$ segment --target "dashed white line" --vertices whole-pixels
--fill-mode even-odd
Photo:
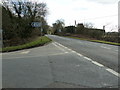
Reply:
[[[90,61],[91,61],[93,60],[87,57],[83,57],[86,59]]]
[[[92,63],[97,65],[101,67],[103,67],[105,66],[95,61],[92,61]]]
[[[54,43],[56,43],[55,45],[58,46],[56,45],[57,43],[58,45],[65,48],[66,48],[66,49],[71,51],[71,52],[75,53],[79,56],[83,56],[83,59],[84,57],[87,61],[88,60],[94,64],[100,67],[102,67],[106,68],[107,71],[118,77],[120,77],[120,74],[113,70],[109,68],[108,68],[101,64],[95,61],[94,61],[91,59],[82,55],[83,54],[78,53],[75,51],[64,46],[56,42]],[[103,48],[110,49],[112,48],[106,48],[108,47],[101,46]]]
[[[111,69],[107,68],[106,70],[111,73],[119,77],[120,77],[120,74],[115,71]]]
[[[77,52],[73,51],[71,52],[75,53]]]
[[[67,50],[71,51],[73,50],[69,49]]]
[[[83,55],[79,53],[75,53],[79,56],[83,56]]]

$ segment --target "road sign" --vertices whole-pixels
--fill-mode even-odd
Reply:
[[[59,32],[61,32],[61,29],[59,29]]]
[[[31,23],[32,27],[41,27],[42,23],[38,22],[33,22]]]

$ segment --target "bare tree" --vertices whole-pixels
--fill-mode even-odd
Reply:
[[[65,24],[64,25],[64,20],[60,19],[62,20],[58,20],[54,23],[53,24],[53,28],[55,33],[58,33],[60,29],[61,31],[63,29]]]
[[[94,24],[92,23],[84,23],[84,27],[89,28],[94,28]]]
[[[8,26],[10,26],[10,28],[6,27],[4,27],[5,34],[3,35],[8,34],[10,33],[6,33],[11,29],[13,33],[14,31],[15,35],[11,35],[11,36],[15,36],[16,35],[17,37],[24,38],[30,37],[31,34],[34,28],[32,28],[31,23],[32,22],[34,21],[43,22],[45,23],[46,22],[44,18],[45,18],[45,17],[47,14],[47,10],[46,3],[29,2],[25,2],[22,0],[17,0],[14,2],[15,1],[3,0],[2,4],[3,2],[4,11],[5,11],[4,13],[5,15],[8,14],[9,11],[9,15],[8,18],[11,17],[11,19],[9,21]],[[5,18],[4,21],[5,22],[6,22]],[[43,19],[41,19],[42,17]],[[9,39],[8,37],[7,39]]]

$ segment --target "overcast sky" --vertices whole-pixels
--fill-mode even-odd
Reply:
[[[29,0],[32,1],[41,2],[45,2],[47,5],[49,13],[46,19],[47,19],[48,24],[52,26],[52,22],[53,24],[56,20],[60,19],[64,19],[65,24],[66,26],[71,25],[75,25],[75,21],[76,19],[77,23],[93,23],[94,25],[94,27],[102,29],[104,24],[105,26],[106,24],[106,31],[117,31],[119,30],[115,27],[118,26],[118,3],[120,0]]]
[[[117,25],[118,25],[118,1],[120,0],[42,0],[43,2],[46,2],[47,4],[48,9],[49,7],[48,11],[49,9],[49,15],[47,17],[48,24],[51,25],[58,19],[64,19],[65,23],[66,26],[70,25],[74,25],[76,19],[77,23],[85,23],[89,22],[93,23],[95,27],[99,28],[103,28],[103,25],[107,25],[106,27],[106,31],[110,31],[111,29]],[[41,0],[36,0],[37,1],[41,1]],[[116,30],[115,28],[114,30]]]
[[[115,31],[119,30],[114,26],[118,25],[118,3],[120,0],[33,0],[31,1],[41,2],[45,2],[47,5],[49,13],[47,17],[47,20],[48,24],[52,26],[52,22],[53,24],[56,20],[60,19],[64,19],[65,24],[66,26],[71,25],[75,25],[75,21],[76,19],[77,23],[93,23],[96,28],[98,28],[102,29],[103,27],[103,25],[107,25],[106,27],[106,31]],[[112,30],[113,29],[115,30]]]

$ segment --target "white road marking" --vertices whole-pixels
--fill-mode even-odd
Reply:
[[[106,67],[103,65],[97,62],[92,60],[92,59],[89,58],[84,56],[81,54],[73,50],[66,47],[68,51],[69,50],[70,50],[74,53],[75,53],[80,56],[83,56],[83,59],[84,57],[87,61],[88,60],[94,64],[100,67],[108,68],[104,70],[106,70],[114,75],[118,77],[120,77],[120,74],[117,72],[107,67]],[[59,43],[56,42],[54,42],[60,46],[64,47],[65,49],[65,46],[64,46]],[[108,47],[101,46],[103,48],[110,49],[112,48],[106,48]]]
[[[31,51],[22,51],[24,52],[20,52],[20,54],[27,54]]]
[[[120,74],[113,70],[109,68],[106,69],[106,70],[111,73],[119,77],[120,77]]]
[[[100,47],[107,49],[112,49],[107,47],[102,46]]]
[[[73,50],[69,49],[67,50],[71,51]]]
[[[59,43],[55,42],[56,44],[70,51],[73,51],[67,47],[64,46]]]
[[[79,56],[83,56],[83,55],[79,53],[75,53]]]
[[[97,65],[101,67],[103,67],[105,66],[95,61],[92,61],[92,63]]]
[[[91,61],[93,60],[87,57],[83,57],[86,59],[90,61]]]
[[[66,51],[54,43],[52,44],[57,47],[64,52]]]
[[[77,52],[73,51],[71,52],[75,53]]]

